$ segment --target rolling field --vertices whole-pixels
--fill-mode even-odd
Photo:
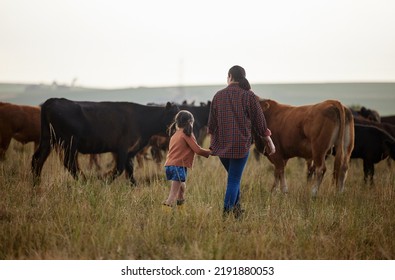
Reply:
[[[158,167],[149,160],[143,167],[135,167],[135,175],[139,186],[131,188],[123,175],[110,184],[97,178],[97,171],[87,169],[87,156],[80,156],[80,163],[88,178],[85,182],[75,181],[63,167],[58,156],[53,151],[44,166],[41,185],[33,190],[30,168],[33,146],[12,142],[5,161],[0,163],[0,259],[187,259],[197,260],[228,259],[348,259],[369,260],[395,259],[395,176],[393,167],[389,168],[385,160],[376,166],[376,187],[363,184],[362,161],[353,160],[348,175],[345,193],[339,193],[331,183],[332,159],[327,160],[328,169],[316,199],[311,198],[310,187],[306,182],[306,168],[303,160],[295,159],[290,160],[286,170],[289,192],[286,196],[278,191],[270,192],[273,176],[273,167],[264,156],[258,162],[251,154],[244,173],[241,187],[243,208],[247,209],[242,220],[236,220],[232,217],[222,219],[222,208],[226,177],[225,172],[217,157],[196,158],[194,169],[189,171],[187,183],[187,202],[183,209],[170,212],[162,210],[161,203],[168,194],[170,183],[165,180],[162,166]],[[111,162],[110,155],[105,155],[101,158],[104,168]]]

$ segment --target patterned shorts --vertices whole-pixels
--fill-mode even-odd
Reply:
[[[165,168],[166,176],[167,180],[176,181],[186,182],[187,173],[187,169],[186,167],[174,166],[165,166]]]

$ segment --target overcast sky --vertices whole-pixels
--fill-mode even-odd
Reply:
[[[235,64],[243,66],[251,83],[295,82],[368,81],[395,81],[395,1],[373,0],[332,0],[328,1],[312,0],[267,1],[263,0],[219,0],[137,0],[0,0],[0,82],[52,83],[55,79],[59,84],[70,84],[76,79],[76,84],[81,86],[111,88],[147,86],[225,84],[228,69]]]

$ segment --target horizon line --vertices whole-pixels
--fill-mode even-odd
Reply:
[[[217,86],[226,86],[226,83],[189,84],[183,84],[161,85],[142,85],[134,86],[132,85],[128,86],[112,87],[84,85],[80,84],[73,85],[65,83],[59,83],[55,81],[46,83],[44,82],[22,82],[0,81],[0,85],[40,86],[52,86],[54,82],[56,82],[56,86],[73,88],[90,89],[115,90],[129,89],[131,88],[135,89],[144,88],[180,88],[184,87]],[[315,84],[386,84],[395,83],[395,80],[346,80],[342,81],[326,80],[322,80],[320,81],[286,81],[278,82],[274,81],[260,82],[250,82],[251,85],[292,85]]]

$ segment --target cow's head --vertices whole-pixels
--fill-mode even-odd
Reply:
[[[178,106],[176,104],[169,102],[166,103],[164,115],[162,120],[165,125],[167,126],[171,124],[174,120],[175,116],[179,111],[180,110]]]
[[[371,121],[380,123],[381,119],[379,113],[377,111],[365,108],[366,107],[362,107],[359,112],[360,115],[366,119],[370,120]]]

